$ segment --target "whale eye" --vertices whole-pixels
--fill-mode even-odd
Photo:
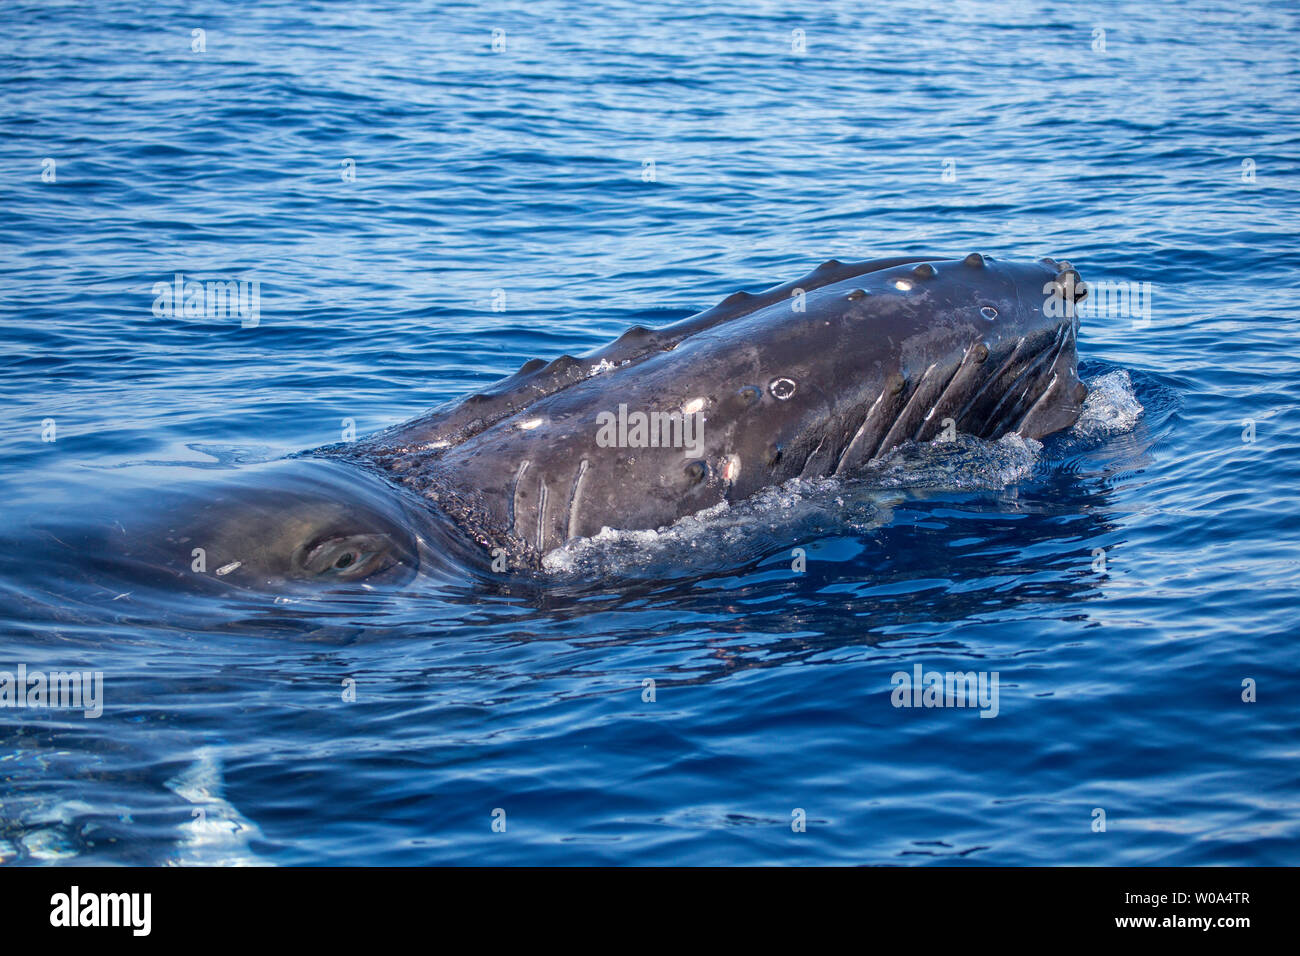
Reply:
[[[987,320],[991,321],[997,318],[998,314],[996,309],[990,306],[985,306],[980,309],[980,314]]]
[[[687,479],[693,484],[697,484],[703,480],[707,473],[707,465],[702,461],[696,460],[687,464],[684,469]]]
[[[398,562],[393,543],[386,534],[356,534],[327,538],[313,543],[302,550],[297,561],[302,572],[310,576],[326,576],[342,578],[350,580],[368,576],[389,567]]]

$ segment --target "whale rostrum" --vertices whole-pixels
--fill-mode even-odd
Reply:
[[[1068,261],[1006,261],[974,253],[963,258],[906,257],[854,262],[827,261],[803,277],[759,293],[735,292],[711,309],[656,330],[635,325],[609,344],[585,355],[527,362],[514,374],[469,396],[352,444],[322,448],[317,454],[364,463],[433,503],[486,549],[502,549],[516,565],[536,566],[547,551],[605,529],[654,529],[722,502],[735,502],[792,478],[849,475],[907,441],[928,441],[962,431],[991,440],[1011,431],[1036,439],[1068,427],[1077,419],[1086,391],[1077,374],[1077,302],[1088,291]]]

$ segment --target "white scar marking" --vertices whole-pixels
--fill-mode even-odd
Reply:
[[[531,430],[540,426],[545,419],[539,417],[517,423],[517,428],[524,430]]]
[[[705,399],[701,397],[691,400],[682,406],[682,412],[686,415],[692,415],[697,413],[702,410],[705,404]]]
[[[545,551],[545,537],[548,497],[548,488],[543,479],[539,485],[537,514],[536,545],[539,552]]]
[[[741,471],[741,461],[738,455],[730,454],[725,460],[721,469],[721,476],[723,480],[730,483],[735,481],[738,478]]]
[[[242,565],[242,561],[235,561],[217,569],[215,573],[219,576],[223,576],[237,569]]]
[[[520,465],[516,475],[512,489],[510,503],[510,517],[511,523],[520,537],[524,537],[519,522],[518,506],[519,498],[519,487],[530,464],[530,460],[523,460]]]

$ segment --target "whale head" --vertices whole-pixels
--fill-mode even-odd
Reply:
[[[445,509],[485,548],[502,548],[527,563],[574,537],[592,535],[604,528],[655,529],[703,509],[741,499],[790,479],[853,474],[908,441],[926,441],[963,432],[990,439],[1011,431],[1036,439],[1069,426],[1077,418],[1086,390],[1077,377],[1077,302],[1087,290],[1069,262],[1009,261],[973,254],[956,259],[914,257],[847,263],[830,260],[802,278],[760,293],[736,292],[712,309],[660,330],[637,328],[581,360],[566,355],[548,364],[535,359],[498,385],[360,444],[360,457]]]
[[[164,587],[229,588],[271,591],[291,590],[299,584],[344,585],[359,581],[401,583],[413,577],[421,564],[421,536],[426,508],[409,508],[398,492],[377,476],[316,459],[293,459],[244,468],[215,480],[197,480],[178,484],[154,495],[148,521],[116,522],[92,551],[122,575]]]

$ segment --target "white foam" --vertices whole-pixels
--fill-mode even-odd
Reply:
[[[873,485],[886,488],[939,488],[955,490],[998,489],[1023,481],[1031,475],[1040,458],[1043,445],[1035,440],[1010,432],[994,443],[959,433],[951,440],[917,444],[909,443],[893,451],[883,459],[871,463],[864,478]]]
[[[865,530],[880,523],[886,506],[879,491],[859,484],[851,484],[832,478],[806,480],[795,478],[778,487],[769,488],[733,506],[725,501],[655,530],[616,530],[607,527],[589,538],[575,538],[544,556],[542,564],[545,571],[560,574],[611,568],[623,573],[639,567],[691,566],[717,558],[762,552],[764,539],[774,542],[792,539],[797,529],[815,522]],[[891,492],[888,496],[891,502],[898,497]]]
[[[1079,437],[1092,439],[1129,432],[1134,428],[1144,409],[1137,397],[1129,373],[1121,369],[1097,376],[1086,381],[1089,392],[1078,420],[1070,432]]]

